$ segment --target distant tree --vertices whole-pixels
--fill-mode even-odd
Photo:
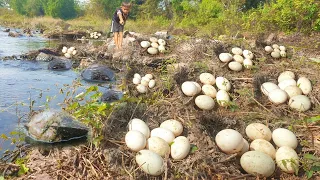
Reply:
[[[65,19],[69,19],[73,18],[77,16],[76,5],[75,1],[73,0],[48,0],[47,7],[46,5],[45,11],[46,15],[53,16],[51,17]]]
[[[44,16],[45,14],[44,7],[46,6],[47,2],[46,0],[27,0],[26,4],[24,6],[25,12],[26,10],[26,15],[30,17],[37,16]]]
[[[19,14],[24,15],[26,15],[26,11],[25,11],[24,7],[27,1],[28,0],[10,0],[10,4],[9,4],[11,8]]]
[[[244,10],[248,10],[254,8],[256,8],[260,6],[262,6],[269,0],[246,0],[243,6]]]
[[[0,7],[5,7],[9,5],[9,0],[0,0]]]

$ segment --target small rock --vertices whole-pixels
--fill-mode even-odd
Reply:
[[[52,60],[53,58],[53,57],[49,55],[42,52],[40,52],[37,56],[35,60],[38,61],[43,61],[48,62]]]

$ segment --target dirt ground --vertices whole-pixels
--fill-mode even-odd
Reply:
[[[259,122],[267,125],[272,130],[280,127],[291,128],[298,137],[299,145],[296,150],[301,159],[305,153],[309,153],[319,157],[320,149],[320,122],[305,124],[303,119],[320,115],[320,63],[314,62],[308,58],[320,58],[320,34],[313,34],[309,36],[298,34],[290,35],[276,34],[271,42],[286,46],[288,50],[288,58],[274,59],[263,50],[268,36],[264,35],[254,36],[238,39],[227,38],[223,40],[217,40],[205,38],[191,38],[185,39],[175,38],[169,42],[169,53],[165,55],[158,55],[150,57],[137,43],[128,46],[130,57],[121,56],[116,58],[108,50],[108,43],[101,47],[94,47],[87,45],[81,45],[87,62],[91,62],[88,57],[97,61],[103,61],[116,70],[124,77],[122,81],[129,96],[139,97],[143,99],[142,103],[132,102],[122,103],[105,122],[104,133],[104,138],[100,147],[96,147],[90,143],[74,146],[49,148],[34,147],[28,150],[27,166],[30,172],[16,179],[260,179],[246,173],[241,167],[239,161],[240,157],[235,154],[227,155],[219,150],[214,141],[215,135],[222,129],[230,128],[239,131],[246,140],[245,127],[252,122]],[[135,153],[129,150],[124,142],[128,121],[133,118],[138,118],[146,121],[151,130],[157,127],[164,121],[170,119],[176,119],[184,125],[183,137],[185,135],[196,149],[184,159],[178,161],[171,158],[165,158],[165,172],[157,177],[150,176],[141,171],[135,161]],[[312,80],[313,88],[312,93],[308,95],[312,103],[312,109],[303,113],[291,110],[287,104],[277,105],[272,104],[260,91],[260,85],[267,81],[276,81],[279,74],[286,70],[294,71],[296,77],[305,76]],[[186,97],[181,90],[181,84],[187,80],[199,81],[199,75],[203,72],[209,72],[216,76],[223,76],[230,80],[232,87],[230,94],[234,105],[227,108],[220,107],[216,104],[215,109],[208,111],[202,111],[194,105],[194,97]],[[224,52],[231,52],[231,48],[236,46],[251,50],[255,55],[254,62],[255,68],[251,70],[244,70],[240,72],[233,72],[229,70],[227,65],[219,61],[218,54]],[[131,81],[134,73],[146,74],[151,72],[157,81],[156,87],[144,95],[139,95]],[[277,169],[270,179],[306,179],[305,172],[301,166],[298,175],[287,174]],[[319,172],[314,174],[313,179],[320,179]],[[4,167],[14,169],[14,165],[8,164]],[[129,70],[123,66],[130,66]],[[109,60],[112,55],[113,60]]]

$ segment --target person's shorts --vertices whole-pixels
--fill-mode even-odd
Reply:
[[[111,27],[111,32],[123,32],[124,28],[124,25],[119,24],[121,23],[117,23],[117,22],[112,20]]]

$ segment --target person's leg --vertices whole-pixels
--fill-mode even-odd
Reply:
[[[114,32],[114,40],[116,47],[117,50],[119,46],[119,32]]]
[[[123,33],[124,32],[119,32],[118,43],[119,41],[119,49],[122,49]]]

